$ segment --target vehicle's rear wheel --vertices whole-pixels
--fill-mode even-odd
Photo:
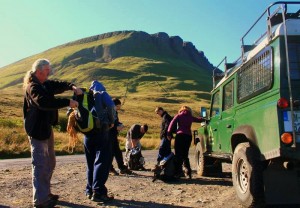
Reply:
[[[232,166],[232,175],[233,185],[235,189],[238,198],[243,205],[247,207],[257,207],[264,206],[263,176],[262,173],[263,168],[262,163],[259,159],[259,153],[257,148],[253,147],[248,143],[240,143],[236,148],[234,152]]]
[[[198,142],[196,146],[195,155],[195,159],[197,174],[200,176],[218,176],[222,174],[222,163],[216,159],[214,158],[208,157],[204,155],[203,149],[200,142]]]

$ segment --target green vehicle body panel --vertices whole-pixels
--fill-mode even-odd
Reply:
[[[237,197],[245,207],[260,207],[264,204],[279,205],[291,204],[300,206],[300,90],[300,2],[276,2],[268,7],[265,11],[267,21],[267,30],[265,34],[251,45],[244,45],[244,39],[259,20],[263,20],[262,15],[242,38],[242,55],[236,62],[227,64],[226,56],[220,64],[225,60],[225,68],[224,73],[214,75],[214,86],[211,92],[211,101],[210,112],[206,113],[206,108],[201,107],[201,115],[209,114],[207,123],[194,132],[194,142],[196,146],[196,167],[200,176],[210,176],[213,171],[222,172],[218,165],[224,162],[232,162],[232,178]],[[292,136],[292,142],[287,144],[280,139],[285,132]],[[296,5],[295,13],[289,13],[290,5]],[[270,7],[280,5],[274,13],[270,11]]]
[[[241,102],[237,101],[238,70],[229,75],[227,79],[212,91],[212,98],[211,102],[213,105],[213,99],[219,91],[219,99],[221,102],[219,106],[219,114],[210,117],[209,125],[199,128],[198,133],[204,138],[205,148],[216,154],[232,154],[236,145],[241,141],[249,141],[258,147],[261,153],[262,159],[269,159],[282,156],[292,159],[300,159],[300,151],[295,151],[295,148],[282,144],[280,140],[280,135],[284,132],[283,119],[283,111],[277,107],[277,101],[282,97],[289,98],[286,71],[284,66],[286,61],[279,58],[284,56],[281,47],[284,47],[284,37],[280,36],[271,42],[268,50],[272,51],[271,57],[272,67],[272,82],[268,89],[261,93]],[[233,98],[233,106],[226,110],[222,111],[222,101],[224,97],[224,86],[231,81],[233,81]],[[299,80],[295,80],[293,87],[293,93],[294,97],[300,97]],[[299,36],[294,38],[299,41]]]

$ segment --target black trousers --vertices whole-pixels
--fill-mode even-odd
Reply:
[[[117,164],[119,169],[121,170],[127,167],[124,164],[122,152],[120,148],[118,139],[117,134],[111,133],[110,136],[110,138],[112,142],[112,162],[114,157],[115,157]],[[113,166],[110,167],[113,168]]]
[[[192,137],[191,135],[181,134],[176,134],[175,139],[175,146],[174,144],[175,152],[175,170],[177,174],[178,174],[182,172],[182,166],[183,164],[186,169],[191,172],[190,162],[189,161],[189,157],[188,159],[190,144],[191,146]]]

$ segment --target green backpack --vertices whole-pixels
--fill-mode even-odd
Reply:
[[[76,127],[77,130],[82,133],[85,134],[91,133],[93,131],[98,128],[100,128],[100,122],[98,118],[97,117],[96,112],[94,109],[92,112],[95,102],[93,94],[94,93],[89,92],[85,92],[81,95],[77,95],[76,94],[75,99],[78,103],[78,108],[74,110],[75,115]]]

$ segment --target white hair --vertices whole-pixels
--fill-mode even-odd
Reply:
[[[32,76],[37,70],[41,70],[41,71],[43,70],[43,66],[50,65],[50,61],[46,59],[37,59],[33,64],[30,70],[28,70],[24,78],[23,87],[24,90],[26,90],[27,86],[32,80]]]
[[[31,70],[32,73],[34,73],[38,70],[43,70],[43,66],[50,65],[50,61],[46,59],[37,59],[33,64]]]

